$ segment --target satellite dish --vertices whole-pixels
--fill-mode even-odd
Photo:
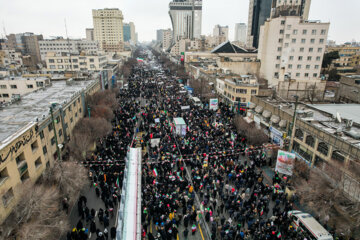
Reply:
[[[341,123],[342,119],[341,121],[341,117],[339,113],[337,111],[336,118],[339,123]]]

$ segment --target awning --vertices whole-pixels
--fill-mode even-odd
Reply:
[[[287,120],[282,120],[279,122],[279,126],[283,128],[285,128],[287,125]]]
[[[280,117],[276,115],[272,115],[270,121],[275,124],[279,123],[280,121]]]
[[[250,109],[254,109],[256,106],[256,104],[254,103],[250,103],[249,108]]]
[[[268,110],[265,110],[262,114],[263,117],[265,118],[269,118],[270,117],[272,113]]]
[[[262,106],[258,106],[255,108],[255,112],[260,113],[262,113],[263,109],[263,107]]]

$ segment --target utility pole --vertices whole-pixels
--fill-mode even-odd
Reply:
[[[55,142],[57,150],[58,160],[61,160],[61,154],[58,142],[56,130],[54,117],[53,114],[53,106],[50,106],[50,110],[53,127],[55,140]]]
[[[292,147],[292,139],[293,141],[292,137],[293,129],[295,125],[296,117],[298,102],[299,96],[296,95],[294,96],[296,101],[295,102],[295,106],[292,122],[289,127],[288,134],[289,137],[290,135],[290,141],[288,151],[289,149],[289,152]]]
[[[70,43],[70,39],[69,41],[67,26],[66,19],[64,19],[66,34],[67,39],[68,51],[69,57],[70,69],[72,72],[72,65],[71,58]]]

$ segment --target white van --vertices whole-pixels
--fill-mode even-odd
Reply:
[[[309,214],[308,213],[304,213],[300,211],[289,211],[287,216],[291,219],[293,227],[297,230],[308,233],[308,235],[312,237],[311,239],[324,240],[333,240],[333,238],[329,232],[318,222],[317,223],[316,219]]]
[[[202,104],[199,98],[195,97],[192,97],[191,99],[194,104],[194,105],[199,106],[203,105]]]

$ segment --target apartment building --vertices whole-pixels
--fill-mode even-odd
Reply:
[[[218,93],[221,94],[225,101],[231,105],[236,106],[240,105],[241,106],[246,107],[250,104],[251,96],[258,94],[259,90],[259,85],[256,76],[250,75],[243,75],[236,77],[226,77],[217,79],[217,84],[216,88]]]
[[[229,28],[230,27],[226,26],[215,25],[214,29],[213,30],[213,36],[216,37],[221,37],[219,36],[225,37],[225,41],[229,40],[228,39]]]
[[[0,199],[0,222],[4,221],[18,201],[19,192],[18,186],[27,181],[35,182],[44,171],[47,168],[53,165],[54,161],[60,157],[57,154],[57,148],[65,144],[68,140],[76,123],[84,116],[86,96],[95,92],[100,89],[99,81],[90,80],[92,81],[79,81],[68,83],[64,81],[54,82],[52,86],[36,93],[31,93],[23,97],[20,104],[11,104],[0,111]],[[51,106],[53,109],[53,119],[49,111]],[[55,131],[57,136],[57,142],[62,145],[56,146]]]
[[[74,39],[69,40],[61,38],[57,38],[59,39],[48,39],[40,41],[39,40],[39,45],[40,53],[42,61],[45,61],[45,58],[48,53],[55,53],[59,54],[66,53],[75,54],[79,54],[83,52],[87,54],[98,54],[99,50],[98,42],[94,41],[91,41],[83,39],[78,39],[74,40]]]
[[[10,49],[6,50],[0,50],[0,67],[2,67],[12,69],[17,69],[21,68],[23,64],[23,60],[21,52],[19,52],[13,49]]]
[[[0,102],[5,102],[14,101],[20,99],[23,95],[36,91],[45,87],[49,86],[51,83],[49,78],[41,77],[34,77],[36,78],[30,77],[25,78],[21,77],[9,77],[11,78],[0,79]]]
[[[106,51],[113,52],[120,52],[124,50],[123,22],[123,14],[119,9],[115,8],[106,8],[104,9],[92,10],[94,31],[94,39],[100,43],[101,49]]]
[[[293,80],[305,82],[316,82],[320,81],[320,76],[321,66],[326,45],[329,26],[329,23],[322,23],[318,21],[305,21],[299,16],[286,16],[267,20],[261,28],[260,33],[260,37],[258,53],[258,58],[261,62],[260,75],[269,81],[269,85],[277,85],[279,81],[288,80]]]
[[[94,29],[92,28],[86,28],[86,40],[90,41],[94,41]]]
[[[171,47],[173,34],[171,30],[172,29],[165,29],[167,30],[163,30],[162,35],[162,47],[164,51],[168,50]]]
[[[54,73],[58,73],[66,71],[88,71],[92,72],[101,71],[106,66],[108,61],[106,55],[86,55],[82,54],[78,55],[58,54],[54,53],[48,53],[45,58],[47,68],[46,70]]]

